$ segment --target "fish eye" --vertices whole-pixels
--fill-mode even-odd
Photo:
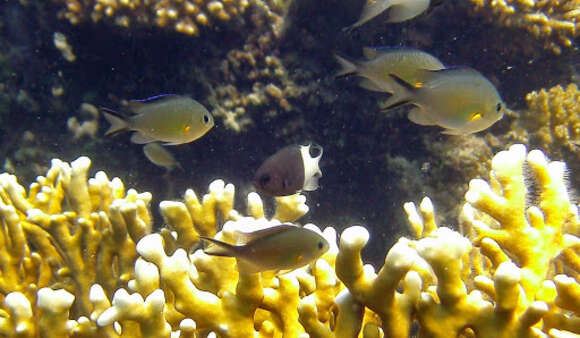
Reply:
[[[502,108],[502,104],[501,103],[497,103],[496,107],[496,111],[499,112],[500,112]]]
[[[208,114],[204,114],[203,116],[203,120],[204,124],[208,124],[210,121],[209,115]]]
[[[264,186],[268,184],[269,183],[271,179],[270,175],[266,174],[260,176],[259,181],[260,186]]]
[[[319,241],[318,244],[318,249],[320,249],[320,251],[323,247],[324,246],[322,241]]]

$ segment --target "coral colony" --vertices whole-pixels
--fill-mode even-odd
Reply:
[[[580,334],[580,292],[579,221],[577,205],[572,202],[564,180],[565,163],[548,160],[540,150],[527,151],[523,145],[515,145],[493,157],[489,180],[472,179],[459,220],[459,232],[436,224],[433,203],[426,197],[417,208],[412,202],[404,205],[414,238],[402,238],[386,252],[384,264],[378,272],[361,260],[361,252],[370,237],[364,226],[347,227],[337,241],[335,228],[305,225],[318,232],[330,243],[330,249],[314,263],[282,275],[272,271],[251,274],[237,269],[236,258],[208,256],[197,246],[202,235],[233,243],[236,230],[252,231],[299,219],[308,211],[303,194],[276,198],[276,215],[266,220],[261,197],[252,192],[247,197],[247,217],[234,209],[235,187],[218,179],[209,185],[209,192],[200,199],[192,190],[187,190],[182,201],[166,201],[159,203],[165,226],[153,233],[150,208],[151,194],[127,190],[118,178],[109,179],[103,171],[88,179],[90,160],[84,156],[69,164],[55,159],[46,175],[37,178],[27,192],[12,174],[0,174],[0,195],[2,315],[0,333],[7,336],[94,337],[129,335],[136,337],[203,337],[213,334],[219,337],[360,337],[408,337],[414,325],[423,336],[532,337],[566,337]],[[529,185],[533,180],[537,199],[530,206]]]

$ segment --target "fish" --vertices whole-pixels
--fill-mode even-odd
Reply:
[[[457,67],[431,71],[422,71],[423,82],[409,83],[393,74],[389,75],[401,89],[402,95],[390,97],[383,105],[382,109],[388,109],[407,104],[411,104],[415,106],[408,114],[409,120],[420,125],[436,125],[443,128],[443,133],[451,135],[465,135],[485,130],[502,118],[507,109],[505,104],[494,85],[478,71],[469,67]]]
[[[144,145],[143,151],[148,160],[157,166],[164,167],[168,172],[172,171],[176,167],[183,170],[181,165],[175,158],[171,152],[170,152],[157,142],[153,142]]]
[[[356,61],[352,61],[338,55],[334,56],[342,68],[336,73],[335,77],[341,77],[351,75],[356,75],[364,79],[358,84],[363,88],[373,91],[390,93],[396,96],[399,94],[394,92],[399,88],[390,77],[391,73],[409,83],[413,83],[422,82],[422,77],[426,74],[421,70],[439,70],[445,68],[444,64],[437,58],[428,53],[417,49],[405,47],[365,47],[363,50],[364,60]]]
[[[329,249],[329,244],[323,236],[315,231],[289,223],[285,223],[251,232],[237,233],[237,243],[234,245],[212,238],[200,236],[205,245],[203,250],[205,254],[216,256],[233,257],[238,258],[238,263],[243,270],[249,273],[254,273],[271,270],[293,270],[315,261]]]
[[[101,107],[105,117],[111,125],[105,135],[111,135],[126,131],[134,131],[130,141],[137,144],[145,144],[157,141],[164,142],[164,145],[176,145],[188,143],[197,140],[208,132],[214,125],[214,119],[210,112],[198,102],[187,96],[164,94],[141,100],[134,100],[129,102],[129,108],[136,115],[125,117],[113,110]]]
[[[322,146],[309,144],[310,145],[291,145],[283,148],[266,159],[257,170],[254,176],[253,185],[260,191],[271,196],[286,196],[295,194],[300,191],[315,191],[318,187],[318,179],[323,175],[318,165],[323,153]],[[313,157],[310,150],[318,154]]]
[[[430,7],[430,0],[367,0],[358,21],[351,25],[343,29],[343,31],[350,31],[361,26],[372,19],[378,16],[382,13],[388,10],[386,23],[400,23],[411,19],[425,12]]]

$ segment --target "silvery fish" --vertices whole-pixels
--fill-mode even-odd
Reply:
[[[143,148],[143,151],[146,157],[154,164],[161,167],[164,167],[168,172],[172,170],[177,167],[183,170],[183,169],[179,162],[175,158],[171,152],[170,152],[157,142],[147,143]]]
[[[255,273],[270,270],[292,270],[308,264],[314,261],[326,252],[329,248],[329,244],[322,235],[312,230],[290,224],[283,224],[247,233],[238,233],[238,243],[234,245],[211,238],[205,237],[200,237],[205,244],[204,252],[209,255],[233,257],[237,258],[244,271],[251,273]]]
[[[311,191],[318,189],[318,179],[323,175],[318,165],[323,153],[323,148],[318,145],[290,145],[280,150],[266,159],[258,169],[255,174],[253,182],[254,186],[260,191],[272,196],[283,196],[292,195],[302,190]],[[316,153],[313,157],[311,150]]]
[[[364,78],[359,84],[363,88],[373,91],[392,93],[396,96],[395,89],[401,88],[392,82],[394,82],[390,75],[393,74],[408,83],[414,83],[423,81],[424,72],[421,70],[439,70],[445,68],[442,62],[434,56],[420,50],[406,47],[383,47],[375,48],[365,47],[362,52],[366,60],[352,61],[337,55],[334,56],[343,68],[335,75],[338,77],[354,74]]]
[[[394,75],[389,75],[401,89],[401,96],[393,96],[385,102],[384,109],[388,109],[409,103],[417,106],[410,111],[408,118],[415,123],[422,125],[436,125],[444,128],[443,134],[458,135],[464,135],[477,132],[486,129],[503,117],[506,107],[494,85],[478,71],[468,67],[459,67],[433,71],[423,71],[423,82],[409,83]]]
[[[105,135],[109,135],[129,130],[134,132],[131,138],[132,143],[143,144],[158,141],[164,142],[165,145],[177,145],[191,142],[203,136],[214,126],[214,121],[210,112],[201,104],[187,96],[173,95],[159,95],[147,99],[130,101],[129,108],[136,114],[128,117],[124,117],[112,110],[105,108],[101,108],[106,119],[110,122],[111,126]]]
[[[388,10],[386,22],[395,23],[406,21],[411,19],[419,15],[428,9],[430,4],[430,0],[367,0],[359,19],[359,20],[352,25],[343,29],[349,31],[364,24],[384,12]]]

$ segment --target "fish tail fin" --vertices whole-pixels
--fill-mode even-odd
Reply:
[[[230,244],[208,237],[200,236],[200,238],[204,244],[203,250],[205,254],[214,256],[231,257],[236,257],[236,247]]]
[[[355,24],[348,26],[342,28],[342,32],[346,34],[350,34],[354,29],[358,27],[358,26],[355,22]]]
[[[336,60],[340,65],[342,68],[335,74],[335,78],[338,78],[347,76],[356,73],[358,66],[353,62],[347,59],[336,54],[334,56]]]
[[[417,89],[399,77],[393,74],[389,74],[389,78],[393,81],[395,85],[395,89],[392,95],[387,99],[381,107],[382,110],[387,110],[392,109],[411,102],[412,95]]]
[[[117,112],[111,109],[100,107],[100,108],[105,118],[111,125],[105,134],[105,136],[113,135],[128,130],[128,124],[124,118]]]

